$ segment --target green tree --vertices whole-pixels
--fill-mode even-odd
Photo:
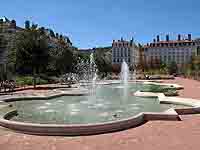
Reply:
[[[177,73],[178,68],[176,63],[177,62],[173,61],[168,65],[168,70],[169,74]]]
[[[31,21],[27,20],[25,22],[25,29],[30,29],[30,22]]]
[[[50,36],[55,38],[55,34],[53,30],[51,29],[49,29],[50,35]]]
[[[160,68],[160,72],[164,73],[165,74],[166,74],[168,69],[166,64],[161,62]]]
[[[76,53],[77,49],[74,47],[69,47],[65,40],[64,39],[62,35],[55,44],[51,47],[50,52],[50,59],[48,69],[49,67],[49,71],[55,75],[58,75],[70,72],[73,72],[74,66],[76,65],[78,57],[78,54]]]
[[[33,84],[34,82],[34,89],[36,86],[36,79],[37,75],[44,71],[47,65],[48,61],[48,56],[49,56],[48,52],[49,48],[48,43],[48,38],[45,34],[44,32],[44,28],[40,28],[38,29],[37,25],[33,24],[30,28],[28,28],[21,32],[17,35],[16,46],[16,51],[15,49],[16,55],[16,65],[17,69],[21,69],[24,70],[28,69],[33,75],[34,79]]]
[[[95,56],[94,54],[96,64],[99,72],[100,73],[102,74],[102,77],[106,77],[108,74],[108,73],[112,72],[112,56],[111,47],[104,47],[102,48],[95,48]]]

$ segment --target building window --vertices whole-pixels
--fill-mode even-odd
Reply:
[[[171,56],[168,56],[168,60],[170,63],[171,60]]]
[[[128,49],[128,56],[130,56],[130,49]]]
[[[197,49],[197,56],[199,56],[200,54],[200,46],[198,46]]]
[[[125,48],[124,54],[126,58],[127,56],[127,50]]]

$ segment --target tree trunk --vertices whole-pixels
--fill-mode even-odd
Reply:
[[[33,85],[35,90],[36,86],[36,77],[37,79],[36,74],[36,68],[33,68]]]

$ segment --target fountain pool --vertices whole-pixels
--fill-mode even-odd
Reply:
[[[167,109],[162,108],[157,98],[146,98],[136,97],[132,94],[136,91],[136,85],[133,83],[129,83],[127,90],[127,99],[121,93],[123,90],[123,88],[118,88],[121,84],[103,85],[96,87],[96,94],[95,99],[91,98],[88,98],[88,96],[67,96],[59,97],[49,100],[41,100],[19,101],[11,102],[16,108],[19,114],[11,119],[11,120],[30,123],[51,124],[80,124],[103,123],[128,118],[136,115],[142,112],[162,112]],[[147,88],[150,86],[149,85],[145,85],[138,83],[137,86],[137,90]]]

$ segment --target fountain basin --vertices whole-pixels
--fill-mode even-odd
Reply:
[[[143,85],[138,83],[137,85],[131,83],[127,91],[127,95],[124,96],[123,89],[119,88],[117,84],[111,85],[103,85],[97,88],[95,95],[73,96],[66,96],[56,97],[48,100],[43,99],[25,100],[10,102],[10,104],[14,106],[18,112],[18,116],[11,118],[12,121],[17,121],[29,123],[50,124],[92,124],[105,123],[115,121],[132,117],[137,115],[142,112],[163,112],[167,109],[163,109],[160,105],[158,98],[154,97],[149,98],[141,97],[137,97],[132,94],[134,92],[138,89],[145,88]],[[68,92],[67,90],[62,92]]]
[[[171,112],[155,113],[140,113],[137,115],[133,117],[116,121],[109,122],[105,123],[91,124],[78,124],[80,125],[75,124],[70,125],[50,124],[42,124],[28,123],[13,121],[7,120],[12,117],[14,116],[12,115],[16,115],[17,111],[15,110],[10,110],[10,111],[6,113],[2,116],[0,118],[0,125],[7,128],[20,132],[27,133],[25,134],[44,135],[66,135],[70,136],[98,134],[111,132],[123,130],[128,129],[132,127],[135,127],[144,123],[147,121],[152,120],[180,120],[180,119],[176,112],[172,111]]]
[[[15,120],[15,116],[20,115],[20,110],[18,106],[10,107],[4,111],[0,110],[0,125],[17,131],[30,134],[45,135],[84,135],[106,133],[111,132],[128,129],[128,128],[135,127],[146,122],[150,120],[180,120],[177,111],[178,109],[182,113],[187,111],[187,113],[196,112],[200,112],[199,105],[195,100],[193,103],[184,103],[180,100],[176,100],[167,98],[162,94],[158,93],[154,93],[153,99],[149,98],[144,99],[137,99],[143,101],[150,102],[156,102],[156,106],[160,106],[159,103],[166,103],[183,104],[191,107],[190,108],[176,109],[177,110],[166,108],[168,109],[160,109],[155,111],[153,106],[153,109],[141,110],[135,113],[132,113],[136,110],[128,112],[128,115],[122,115],[124,110],[130,109],[129,105],[136,109],[139,104],[133,102],[138,98],[133,96],[129,96],[128,102],[124,105],[126,109],[123,110],[121,107],[123,103],[119,103],[116,108],[116,112],[120,115],[110,120],[108,119],[114,116],[112,115],[108,115],[110,113],[104,113],[106,112],[103,107],[102,103],[105,104],[109,105],[109,100],[104,97],[104,100],[100,99],[96,101],[92,101],[95,99],[88,100],[86,104],[84,100],[76,102],[86,106],[90,106],[89,102],[93,102],[94,107],[88,109],[102,110],[100,117],[108,116],[107,120],[96,120],[90,121],[92,120],[86,120],[82,122],[77,122],[77,120],[69,122],[60,123],[56,121],[51,123],[46,122],[36,122],[33,117],[33,121],[27,120]],[[49,100],[42,100],[44,103],[46,107],[43,107],[39,102],[39,108],[44,111],[48,107],[52,107],[53,99]],[[120,91],[117,95],[115,86],[107,86],[102,88],[106,91],[108,91],[107,87],[115,91],[113,96],[112,94],[111,97],[120,97]],[[79,110],[74,105],[71,105],[73,110],[68,112],[75,112],[74,116]],[[141,84],[137,84],[137,88],[129,88],[129,92],[133,92],[133,89],[136,90],[140,89],[140,85],[143,88]],[[54,101],[59,104],[63,103],[61,99]],[[103,94],[99,91],[100,95],[103,95],[109,97],[108,93],[110,92]],[[153,96],[147,93],[145,97]],[[114,106],[119,99],[115,102],[113,98],[113,102]],[[31,100],[37,102],[42,101],[40,100]],[[32,102],[30,101],[18,101],[21,102]],[[138,93],[138,97],[143,95]],[[88,117],[84,113],[83,117]],[[47,111],[46,113],[51,113],[51,111]],[[97,104],[97,101],[102,102]],[[146,106],[152,106],[151,104]],[[55,109],[62,110],[57,108]],[[92,114],[91,112],[88,114]]]

